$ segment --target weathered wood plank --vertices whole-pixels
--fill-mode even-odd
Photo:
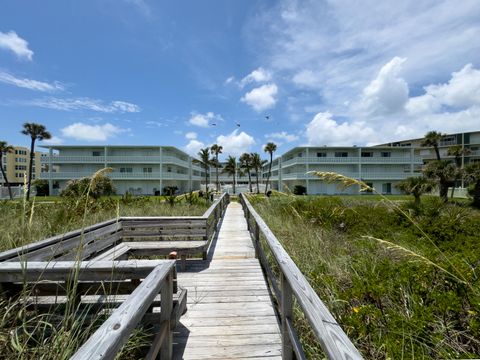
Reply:
[[[166,280],[173,275],[173,262],[168,261],[157,266],[145,279],[120,307],[114,311],[111,315],[80,348],[71,358],[72,360],[95,359],[114,359],[118,351],[128,339],[132,331],[141,319],[160,290],[162,290],[162,297],[166,300],[168,291],[163,290],[167,287],[171,287],[172,283]],[[171,307],[171,298],[163,304],[168,308],[168,317],[170,317]]]
[[[240,199],[246,210],[258,225],[260,232],[264,235],[266,242],[274,257],[281,271],[292,290],[298,303],[302,309],[323,349],[329,359],[362,359],[361,355],[344,332],[321,300],[293,261],[264,221],[256,212],[243,194],[241,194]]]

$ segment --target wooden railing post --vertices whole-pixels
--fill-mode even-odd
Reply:
[[[289,360],[293,359],[293,350],[289,334],[287,320],[292,320],[293,308],[293,304],[292,289],[290,285],[282,272],[281,279],[281,318],[282,346],[282,360]]]
[[[161,345],[160,353],[159,354],[161,359],[171,359],[173,355],[173,333],[170,329],[171,323],[171,315],[173,307],[173,272],[171,271],[167,277],[164,285],[161,290],[161,306],[160,321],[161,327],[165,321],[167,324],[167,332]]]
[[[258,223],[255,220],[254,225],[254,236],[253,236],[255,252],[255,257],[258,258],[259,258],[259,254],[260,238],[260,231]]]

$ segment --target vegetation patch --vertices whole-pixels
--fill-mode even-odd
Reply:
[[[480,353],[480,243],[477,238],[480,227],[480,211],[470,207],[468,203],[445,203],[439,198],[425,197],[420,204],[409,201],[393,202],[389,200],[365,201],[361,198],[277,196],[268,197],[252,196],[250,200],[310,282],[313,287],[366,359],[439,358],[477,358]],[[303,318],[298,315],[296,320],[308,358],[321,359],[321,351]]]

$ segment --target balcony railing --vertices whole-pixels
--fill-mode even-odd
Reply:
[[[357,157],[351,156],[353,157],[299,157],[287,160],[282,162],[282,168],[285,167],[298,164],[307,164],[305,163],[314,164],[359,164],[357,163],[366,164],[411,164],[411,157]],[[423,162],[422,157],[415,157],[413,160],[414,163],[422,164]],[[272,171],[274,168],[272,166]]]
[[[189,167],[189,161],[172,156],[163,156],[162,158],[158,155],[134,156],[102,156],[52,156],[51,161],[53,164],[68,163],[105,163],[109,164],[122,163],[141,163],[145,164],[152,163],[160,163],[161,161],[165,164],[176,164],[185,167]],[[50,157],[47,156],[42,158],[42,163],[47,164],[50,162]],[[192,167],[198,168],[197,164]]]
[[[359,174],[358,172],[345,172],[340,174],[348,177],[357,179],[360,178],[365,181],[372,180],[399,180],[404,179],[411,176],[415,176],[408,172],[394,172],[390,173],[386,172],[370,173],[363,173]],[[282,181],[287,180],[307,179],[311,180],[320,179],[313,174],[307,174],[303,172],[293,172],[291,173],[283,173],[281,177]],[[272,176],[272,180],[278,181],[278,176]]]
[[[107,176],[114,180],[131,180],[137,179],[146,180],[150,179],[155,180],[163,179],[170,180],[168,179],[179,180],[189,180],[189,174],[170,172],[163,172],[162,174],[159,172],[114,172],[106,173]],[[91,177],[94,172],[59,172],[53,173],[42,173],[40,178],[44,179],[63,180],[77,179],[85,177]],[[192,176],[192,179],[199,178],[199,177]]]

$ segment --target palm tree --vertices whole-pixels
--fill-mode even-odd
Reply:
[[[452,162],[444,160],[436,160],[427,163],[423,169],[423,174],[428,178],[437,181],[439,186],[439,191],[440,197],[444,202],[448,202],[448,187],[453,181],[456,175],[456,170],[455,166]]]
[[[252,161],[252,167],[255,171],[256,175],[256,185],[257,191],[256,189],[257,195],[259,192],[259,174],[264,165],[269,161],[265,160],[262,160],[259,153],[251,153]]]
[[[267,194],[268,190],[269,181],[271,176],[271,171],[273,158],[273,154],[276,150],[277,149],[277,145],[275,143],[271,142],[270,142],[266,144],[264,148],[264,152],[266,152],[270,154],[269,172],[268,171],[266,185],[265,190],[265,194]]]
[[[473,198],[473,206],[480,208],[480,162],[468,164],[465,168],[465,177],[468,182],[473,184],[473,187],[470,192]]]
[[[225,165],[224,168],[223,172],[233,177],[233,192],[235,195],[236,191],[236,183],[237,165],[237,161],[235,157],[231,156],[229,156]]]
[[[253,191],[252,189],[251,172],[252,167],[253,169],[252,162],[252,155],[248,153],[243,153],[240,157],[239,159],[240,163],[240,167],[246,171],[248,175],[249,183],[249,190],[251,194]]]
[[[413,195],[415,199],[414,202],[416,206],[419,206],[421,202],[420,197],[424,194],[432,191],[435,186],[434,182],[422,176],[417,177],[410,177],[403,180],[396,185],[397,188],[403,192],[408,195]]]
[[[221,154],[223,149],[223,147],[217,144],[213,144],[210,149],[211,153],[215,156],[215,160],[214,165],[216,169],[216,189],[218,193],[220,191],[219,176],[219,171],[220,164],[218,158],[219,154]]]
[[[51,134],[46,130],[45,126],[40,124],[34,123],[23,123],[23,130],[20,132],[25,135],[30,136],[31,140],[30,153],[30,159],[28,176],[27,193],[26,199],[28,202],[30,195],[31,183],[32,175],[33,163],[35,155],[34,149],[36,140],[42,141],[42,140],[51,138]],[[35,165],[40,166],[40,163]]]
[[[4,141],[0,141],[0,167],[3,178],[7,186],[9,194],[10,199],[13,200],[13,197],[10,184],[8,180],[7,175],[3,167],[3,155],[14,151],[14,148]]]
[[[212,164],[212,160],[210,158],[210,150],[207,146],[206,148],[200,150],[197,154],[199,158],[200,159],[193,159],[192,162],[201,166],[205,171],[205,189],[206,195],[208,192],[208,178],[210,165]]]
[[[429,131],[424,137],[424,138],[421,143],[422,148],[423,147],[433,147],[436,155],[437,160],[441,160],[439,149],[439,144],[444,135],[442,133],[434,131]]]
[[[450,147],[449,148],[447,154],[449,156],[453,156],[457,170],[456,175],[454,179],[454,184],[452,187],[451,198],[453,198],[454,194],[455,187],[458,181],[462,176],[462,158],[464,155],[468,155],[471,153],[470,149],[462,147],[461,145],[455,145]]]

